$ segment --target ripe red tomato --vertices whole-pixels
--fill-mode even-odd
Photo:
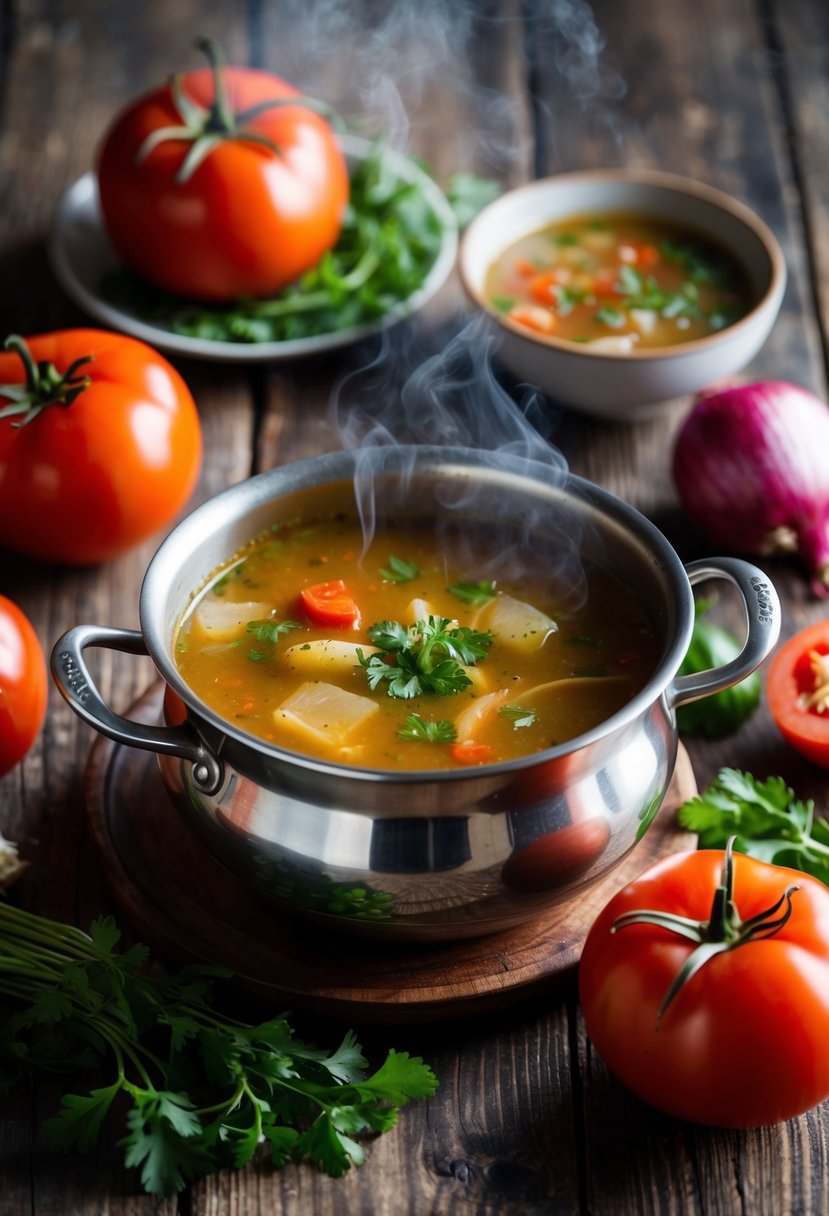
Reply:
[[[829,1095],[829,889],[813,877],[738,854],[734,855],[732,897],[739,919],[730,925],[734,932],[759,913],[767,926],[791,913],[777,928],[710,956],[680,987],[660,1017],[659,1009],[697,944],[657,923],[618,923],[621,916],[645,909],[684,916],[693,924],[711,921],[710,937],[720,941],[714,898],[719,887],[723,906],[730,891],[721,850],[677,854],[653,866],[614,897],[592,925],[580,962],[580,996],[589,1036],[612,1072],[632,1091],[652,1105],[675,1116],[711,1126],[754,1127],[781,1121],[807,1111]],[[787,888],[795,888],[778,904]]]
[[[360,610],[353,596],[342,579],[337,579],[309,586],[303,589],[300,594],[302,608],[311,621],[322,626],[331,626],[337,628],[358,628],[361,617]]]
[[[22,759],[32,745],[42,726],[46,708],[48,688],[46,665],[39,640],[29,620],[18,606],[0,594],[0,777],[7,772]]]
[[[201,428],[193,398],[181,377],[165,359],[143,343],[120,335],[91,330],[67,330],[31,338],[21,349],[0,354],[0,413],[10,411],[0,418],[0,545],[41,560],[88,565],[110,559],[170,523],[189,498],[198,477],[201,458]],[[14,399],[23,386],[32,408]]]
[[[314,266],[339,237],[349,193],[348,168],[330,125],[308,105],[283,103],[302,94],[280,78],[261,70],[220,66],[213,44],[203,44],[214,66],[189,73],[142,96],[117,115],[101,144],[97,168],[100,199],[105,225],[122,260],[139,275],[173,294],[213,301],[272,294]]]
[[[778,729],[793,747],[812,761],[829,768],[829,618],[804,629],[784,644],[774,656],[768,669],[766,688],[768,704]]]

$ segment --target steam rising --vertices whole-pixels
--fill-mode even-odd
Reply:
[[[356,451],[355,492],[367,550],[381,515],[390,516],[414,503],[436,515],[442,544],[447,555],[477,577],[517,580],[544,578],[574,607],[585,597],[585,582],[579,552],[583,524],[559,498],[554,509],[519,483],[526,476],[548,487],[564,487],[568,473],[565,457],[544,438],[552,414],[542,395],[530,390],[518,404],[495,379],[491,359],[493,338],[480,318],[457,333],[439,353],[425,356],[415,329],[402,327],[384,336],[375,360],[342,380],[332,399],[332,419],[344,446]],[[473,451],[475,464],[466,474],[424,485],[416,475],[417,453],[425,446]],[[487,533],[486,556],[481,556],[481,531]]]

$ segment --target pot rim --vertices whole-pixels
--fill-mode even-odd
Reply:
[[[625,706],[592,729],[561,744],[511,760],[464,769],[393,770],[328,761],[267,742],[227,721],[201,700],[179,674],[172,653],[172,637],[166,638],[160,610],[172,575],[178,570],[181,546],[194,551],[199,541],[230,520],[297,490],[347,480],[354,475],[362,450],[345,449],[296,461],[256,474],[213,495],[178,522],[160,545],[147,568],[139,594],[139,619],[147,651],[165,682],[183,700],[199,721],[267,760],[323,774],[365,781],[408,784],[439,783],[509,774],[573,754],[600,741],[632,723],[663,695],[678,669],[690,643],[694,620],[692,586],[681,560],[663,533],[643,514],[611,492],[578,475],[560,471],[542,461],[496,453],[499,465],[549,487],[556,476],[562,479],[560,491],[581,501],[633,534],[655,558],[675,596],[676,628],[665,640],[665,651],[650,679]],[[386,460],[414,459],[421,474],[431,466],[492,467],[482,459],[495,453],[466,447],[419,445],[401,445],[383,450]],[[194,595],[204,583],[190,590]]]

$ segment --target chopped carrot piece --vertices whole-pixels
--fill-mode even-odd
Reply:
[[[464,742],[452,744],[449,749],[452,758],[458,763],[466,765],[472,765],[488,763],[493,759],[492,748],[488,744],[477,743],[472,740],[468,740]]]
[[[523,278],[531,278],[538,273],[538,268],[530,261],[522,258],[517,260],[514,268],[517,274]]]
[[[557,302],[557,287],[569,281],[572,277],[572,271],[566,267],[560,267],[540,274],[536,274],[529,284],[529,291],[532,298],[538,302],[549,306]]]

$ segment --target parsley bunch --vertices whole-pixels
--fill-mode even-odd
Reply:
[[[365,671],[371,689],[375,690],[386,681],[388,695],[406,700],[430,692],[440,695],[449,695],[461,691],[472,683],[462,667],[474,665],[487,655],[493,635],[464,627],[453,626],[448,618],[430,615],[424,620],[418,620],[415,625],[407,627],[396,621],[386,620],[373,625],[368,632],[369,638],[380,651],[366,658],[361,649],[357,652],[359,661]]]
[[[829,886],[829,822],[816,816],[813,800],[799,801],[782,778],[776,775],[760,782],[749,773],[723,767],[714,781],[703,792],[679,807],[678,820],[683,827],[698,834],[701,848],[723,848],[730,837],[736,837],[734,849],[763,861],[804,871]]]
[[[121,934],[110,917],[95,920],[88,933],[0,903],[0,995],[14,1007],[0,1027],[0,1096],[27,1064],[64,1072],[112,1061],[114,1076],[109,1083],[84,1093],[66,1093],[59,1113],[45,1124],[52,1147],[62,1151],[87,1150],[94,1144],[117,1099],[127,1099],[126,1134],[121,1141],[127,1166],[140,1168],[145,1191],[161,1198],[181,1190],[189,1180],[224,1166],[246,1166],[261,1142],[267,1142],[274,1165],[305,1158],[335,1177],[366,1158],[355,1134],[390,1131],[407,1101],[432,1096],[438,1082],[423,1060],[393,1050],[371,1076],[354,1035],[348,1031],[338,1049],[329,1054],[299,1040],[284,1016],[253,1025],[216,1014],[211,999],[213,977],[229,974],[212,967],[191,966],[168,978],[147,977],[148,950],[139,944],[120,954],[115,948]]]

